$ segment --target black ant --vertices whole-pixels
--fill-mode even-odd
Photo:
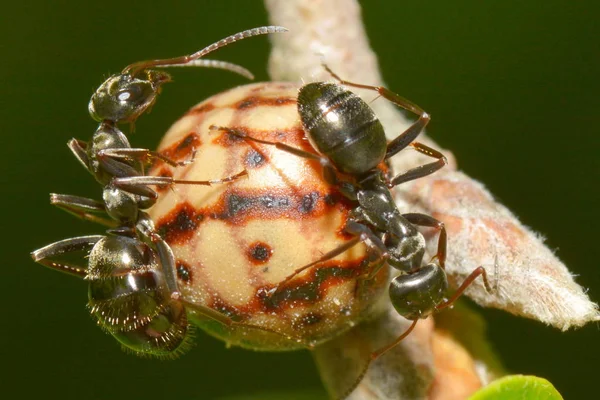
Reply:
[[[170,177],[154,177],[145,175],[146,164],[153,159],[159,159],[174,167],[185,165],[192,161],[177,162],[149,149],[132,148],[124,133],[118,129],[117,124],[126,122],[131,124],[154,104],[163,84],[172,80],[167,73],[149,69],[154,67],[193,66],[222,68],[252,78],[251,74],[243,67],[220,61],[204,60],[200,58],[230,43],[254,36],[288,31],[279,26],[267,26],[247,30],[227,37],[193,54],[169,59],[145,61],[131,64],[120,73],[107,79],[92,96],[89,106],[90,115],[101,123],[89,143],[74,139],[67,144],[75,156],[104,188],[102,201],[71,195],[51,194],[51,203],[83,219],[100,223],[110,228],[106,236],[96,235],[71,238],[53,243],[31,253],[34,261],[56,270],[74,275],[89,281],[89,307],[102,326],[127,348],[139,354],[162,356],[176,355],[184,350],[189,328],[186,309],[225,324],[277,333],[268,329],[238,323],[223,314],[204,306],[190,303],[182,298],[177,283],[175,258],[168,244],[156,233],[153,222],[144,210],[155,204],[157,193],[148,186],[182,184],[209,185],[230,182],[246,175],[246,171],[222,179],[202,181],[177,180]],[[70,261],[74,253],[89,253],[88,260]]]
[[[487,290],[491,291],[485,269],[479,266],[468,276],[450,299],[445,299],[449,287],[445,269],[447,234],[443,222],[422,213],[401,213],[396,206],[389,189],[399,184],[432,174],[447,163],[445,156],[436,150],[414,141],[430,120],[429,115],[417,105],[381,86],[370,86],[345,81],[324,65],[324,67],[339,83],[316,82],[302,86],[299,91],[297,105],[300,118],[307,138],[318,154],[314,154],[285,144],[253,138],[242,130],[229,127],[212,126],[211,129],[224,131],[247,140],[269,145],[298,156],[319,161],[323,168],[326,181],[337,186],[342,194],[357,205],[346,222],[344,231],[355,237],[311,263],[300,268],[273,288],[271,295],[277,292],[302,271],[335,257],[362,241],[379,257],[360,278],[371,279],[386,262],[401,273],[390,282],[389,294],[392,305],[401,316],[413,321],[409,328],[390,344],[372,353],[363,375],[370,363],[395,346],[413,330],[418,320],[451,305],[480,274]],[[376,91],[380,95],[400,107],[417,114],[419,119],[388,144],[382,125],[370,107],[358,96],[340,85]],[[417,167],[388,179],[377,166],[408,146],[437,160]],[[431,262],[423,265],[426,244],[423,236],[414,226],[432,227],[439,231],[437,252]]]

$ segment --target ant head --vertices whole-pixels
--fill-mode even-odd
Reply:
[[[148,68],[158,68],[184,66],[195,66],[225,69],[252,78],[251,73],[244,68],[234,64],[210,60],[198,60],[206,55],[220,48],[237,41],[254,36],[287,31],[287,29],[279,26],[266,26],[240,32],[220,40],[192,54],[173,58],[136,62],[126,67],[121,74],[112,76],[99,87],[91,98],[88,109],[92,117],[98,121],[108,120],[116,123],[127,122],[132,123],[154,103],[163,83],[171,81],[171,75]]]
[[[430,263],[415,271],[407,274],[402,274],[393,279],[390,285],[389,292],[391,303],[399,314],[407,319],[414,320],[421,318],[425,318],[435,311],[437,305],[443,302],[446,293],[448,289],[448,283],[446,273],[438,264]]]
[[[125,73],[114,75],[107,79],[96,91],[91,98],[88,109],[92,118],[98,121],[110,120],[116,123],[127,122],[132,123],[155,102],[158,95],[160,93],[161,85],[171,80],[170,75],[164,72],[153,70],[143,70],[135,75]]]

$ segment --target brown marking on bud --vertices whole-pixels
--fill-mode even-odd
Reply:
[[[228,304],[224,300],[217,296],[213,296],[212,300],[208,306],[213,309],[225,315],[235,321],[241,321],[248,317],[247,312],[241,310]]]
[[[284,106],[292,104],[296,104],[296,98],[290,97],[269,97],[251,96],[247,97],[240,101],[231,105],[232,108],[239,110],[245,110],[256,107],[263,106],[269,106],[273,107]]]
[[[245,225],[251,220],[269,220],[280,219],[301,220],[307,218],[320,217],[331,211],[331,207],[325,205],[324,194],[310,188],[279,188],[266,193],[263,188],[236,188],[225,190],[213,207],[204,209],[203,214],[209,215],[213,218],[221,220],[233,225]],[[347,208],[342,205],[342,212]]]
[[[202,145],[199,135],[195,132],[191,132],[181,140],[172,144],[172,145],[165,149],[161,150],[161,154],[175,161],[182,161],[190,158],[194,150],[198,148]]]
[[[173,171],[164,167],[162,169],[161,167],[160,172],[159,172],[155,174],[153,173],[154,176],[163,177],[168,177],[173,178]],[[155,191],[159,193],[161,193],[165,191],[169,188],[169,185],[155,185]]]
[[[215,109],[215,105],[209,102],[204,102],[200,105],[195,107],[188,111],[187,115],[195,115],[199,114],[206,113]]]
[[[211,131],[212,139],[211,144],[218,145],[227,148],[240,144],[244,144],[245,139],[225,131],[213,130],[215,131]],[[233,126],[227,126],[228,128],[237,129],[237,127]]]
[[[349,280],[356,278],[362,272],[363,266],[362,261],[349,261],[345,262],[335,261],[329,261],[312,268],[310,272],[293,279],[290,283],[283,288],[279,288],[276,292],[269,295],[269,288],[258,288],[256,297],[260,299],[266,312],[282,312],[287,309],[299,306],[309,306],[318,302],[323,299],[329,288],[339,285]]]
[[[268,262],[273,253],[273,249],[267,244],[262,242],[254,242],[248,249],[247,254],[249,259],[252,264],[263,264]]]
[[[190,204],[186,202],[179,205],[168,214],[159,220],[156,224],[157,230],[161,237],[171,245],[176,244],[180,244],[190,239],[197,228],[204,218],[203,214],[197,210]]]

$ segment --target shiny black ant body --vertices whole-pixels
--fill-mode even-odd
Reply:
[[[250,141],[274,146],[282,150],[304,158],[318,160],[324,168],[324,179],[337,186],[342,194],[357,205],[346,222],[344,231],[355,237],[343,245],[327,253],[317,260],[298,269],[274,288],[271,294],[276,293],[301,272],[320,263],[334,258],[362,241],[379,257],[369,266],[361,278],[370,280],[386,262],[401,273],[390,282],[389,293],[391,303],[400,315],[413,321],[409,328],[391,344],[372,353],[370,362],[392,348],[411,332],[419,319],[427,317],[437,310],[450,306],[478,276],[482,275],[486,288],[490,291],[485,268],[479,267],[471,273],[450,299],[445,300],[448,284],[445,268],[447,235],[443,222],[425,214],[415,213],[402,214],[397,208],[389,189],[399,184],[432,174],[448,163],[443,154],[423,144],[414,141],[430,120],[429,115],[415,104],[383,87],[370,86],[344,81],[326,66],[324,67],[339,83],[315,82],[300,87],[297,101],[299,115],[307,138],[318,155],[280,143],[253,138],[242,130],[230,127],[212,126],[212,130],[221,130]],[[344,89],[341,85],[376,91],[380,95],[400,107],[418,115],[418,119],[389,144],[386,139],[383,127],[368,104],[351,91]],[[433,157],[436,161],[416,167],[389,180],[377,166],[410,145],[420,153]],[[439,230],[437,253],[432,261],[423,265],[426,243],[416,226],[430,227]]]
[[[126,67],[121,73],[110,77],[94,93],[89,104],[90,115],[101,123],[89,143],[73,139],[67,144],[75,156],[103,187],[103,202],[73,195],[51,194],[51,203],[83,219],[100,223],[110,228],[105,235],[96,235],[71,238],[53,243],[31,253],[34,261],[56,270],[74,275],[89,281],[89,307],[102,326],[127,348],[136,353],[167,357],[184,351],[189,328],[186,309],[225,324],[272,331],[235,322],[228,317],[207,307],[185,301],[180,294],[177,281],[175,258],[168,244],[156,233],[153,222],[144,210],[155,204],[157,193],[148,185],[163,185],[184,184],[209,185],[230,182],[246,175],[245,171],[223,179],[204,181],[184,181],[166,177],[145,176],[146,164],[153,159],[158,159],[174,167],[184,165],[192,161],[177,162],[151,150],[131,147],[127,138],[116,126],[120,123],[132,123],[154,104],[163,84],[171,80],[167,73],[150,69],[155,67],[194,66],[221,68],[252,78],[251,74],[242,67],[225,62],[199,59],[211,52],[236,41],[254,36],[288,31],[283,27],[267,26],[248,30],[232,35],[190,55],[168,59],[139,62]],[[70,261],[76,253],[90,254],[87,260]]]

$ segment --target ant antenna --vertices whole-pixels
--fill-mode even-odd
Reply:
[[[197,59],[189,62],[185,64],[169,64],[156,66],[160,68],[173,67],[200,67],[220,69],[229,71],[235,73],[244,77],[250,80],[254,80],[254,75],[247,69],[239,65],[232,63],[224,61],[208,59]]]
[[[148,68],[155,67],[178,65],[182,65],[198,59],[220,48],[237,41],[254,36],[289,31],[285,28],[280,26],[265,26],[251,29],[234,34],[218,41],[193,54],[167,59],[143,61],[134,63],[126,67],[122,72],[124,75],[128,73],[133,76],[137,75],[139,72]]]

